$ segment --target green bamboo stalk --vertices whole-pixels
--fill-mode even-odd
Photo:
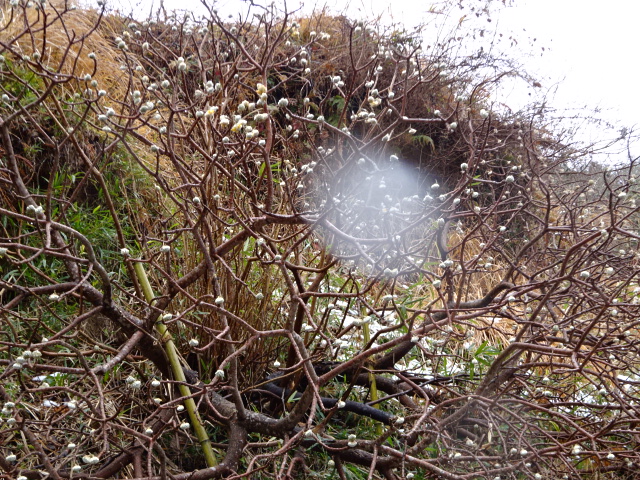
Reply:
[[[184,405],[187,411],[192,425],[199,442],[202,448],[208,467],[214,467],[218,464],[213,451],[210,440],[197,410],[195,402],[191,395],[190,389],[186,383],[186,379],[181,365],[177,350],[170,334],[165,324],[160,321],[156,323],[156,328],[160,336],[160,339],[164,346],[176,381],[180,382],[179,387],[180,394],[184,397],[189,397],[184,400]],[[145,297],[149,303],[153,300],[154,294],[142,263],[134,262],[134,268]]]
[[[372,402],[375,402],[379,399],[375,375],[372,370],[369,372],[370,390],[370,394]],[[368,344],[370,340],[370,335],[369,322],[365,321],[363,325],[363,329],[364,343]],[[380,436],[382,433],[382,428],[380,424],[376,424],[376,433]],[[373,404],[374,408],[378,408],[376,403]]]

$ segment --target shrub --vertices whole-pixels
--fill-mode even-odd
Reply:
[[[143,22],[60,4],[11,2],[3,9],[0,132],[2,136],[0,261],[2,400],[0,434],[5,474],[33,478],[42,470],[55,479],[84,474],[97,478],[184,478],[321,476],[407,478],[588,478],[593,475],[631,478],[637,460],[638,273],[635,159],[620,169],[583,163],[587,150],[570,146],[532,114],[492,111],[490,86],[515,73],[490,56],[455,58],[446,41],[425,54],[415,34],[323,14],[297,20],[273,6],[244,21],[226,22],[213,9],[205,23],[175,17]]]

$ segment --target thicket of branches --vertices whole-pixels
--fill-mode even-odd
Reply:
[[[525,75],[482,51],[458,56],[460,42],[473,40],[458,31],[422,50],[419,33],[323,15],[295,19],[278,6],[255,7],[245,20],[221,19],[213,8],[203,22],[176,16],[141,22],[103,11],[77,10],[71,3],[9,1],[2,10],[0,33],[0,217],[0,469],[4,478],[322,478],[452,479],[633,478],[639,462],[638,222],[633,158],[622,168],[600,168],[585,161],[587,153],[554,134],[554,125],[543,124],[538,106],[520,114],[492,108],[492,91],[501,80]]]

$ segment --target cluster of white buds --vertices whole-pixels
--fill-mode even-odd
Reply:
[[[44,208],[40,205],[35,206],[33,205],[28,205],[26,209],[27,212],[32,213],[35,217],[44,213]]]
[[[12,413],[14,408],[15,408],[15,403],[10,401],[9,402],[5,402],[5,403],[0,413],[4,415],[8,415]]]
[[[91,454],[87,454],[82,457],[82,460],[85,464],[92,465],[98,464],[100,460],[98,456]]]

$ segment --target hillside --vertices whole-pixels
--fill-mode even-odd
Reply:
[[[463,31],[432,46],[423,45],[419,32],[322,13],[302,18],[287,14],[282,5],[255,6],[247,20],[221,19],[212,7],[207,22],[161,13],[143,23],[106,10],[86,10],[71,3],[10,1],[2,9],[0,33],[0,470],[6,478],[216,478],[557,479],[631,479],[640,459],[638,440],[639,355],[638,216],[635,160],[616,168],[591,162],[592,146],[580,146],[542,115],[544,104],[515,113],[494,102],[493,92],[505,79],[533,80],[511,63],[481,50],[463,57],[456,45],[474,41],[474,31]],[[469,12],[482,17],[487,12],[468,4]]]

